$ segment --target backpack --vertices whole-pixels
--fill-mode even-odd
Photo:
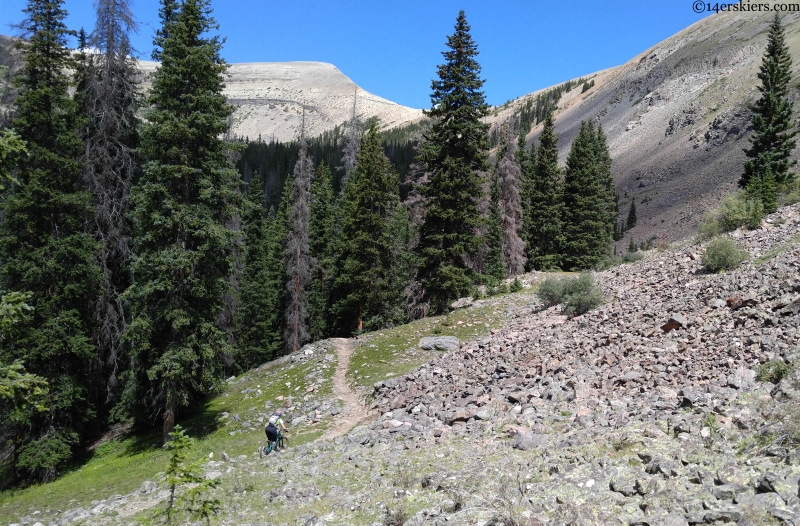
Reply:
[[[277,422],[278,421],[280,417],[277,415],[273,415],[269,418],[268,422],[268,426],[272,426],[272,427],[276,426]]]

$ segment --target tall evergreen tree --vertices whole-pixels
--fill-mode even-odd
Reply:
[[[309,291],[309,332],[311,341],[321,340],[328,335],[328,312],[330,291],[333,279],[333,259],[334,241],[336,226],[336,203],[332,184],[331,171],[322,161],[316,171],[311,188],[310,220],[309,227],[309,246],[311,255],[316,259],[317,263],[313,273]]]
[[[220,57],[221,39],[207,34],[217,28],[207,0],[183,0],[179,10],[164,14],[174,2],[164,0],[162,7],[162,27],[155,41],[162,64],[154,74],[146,122],[141,131],[141,150],[146,162],[144,172],[132,191],[135,244],[132,268],[136,279],[125,295],[132,305],[132,321],[126,334],[133,354],[123,402],[141,418],[163,418],[163,440],[168,440],[178,411],[196,399],[212,393],[221,380],[223,359],[232,353],[226,333],[216,325],[217,315],[225,308],[224,297],[230,287],[227,279],[232,272],[233,254],[238,235],[226,225],[237,212],[241,197],[238,192],[239,177],[226,158],[227,145],[222,141],[232,109],[221,92],[227,65]]]
[[[613,240],[617,214],[615,189],[612,171],[611,167],[612,161],[607,144],[607,140],[601,124],[598,122],[594,137],[596,165],[598,182],[602,193],[603,209],[603,220],[605,224],[606,233],[609,240]]]
[[[244,195],[242,210],[242,218],[244,226],[244,261],[240,291],[240,299],[236,333],[237,345],[235,353],[236,362],[242,370],[246,370],[279,356],[282,346],[282,325],[275,314],[278,308],[283,291],[283,273],[276,272],[282,267],[275,259],[278,243],[283,239],[276,239],[278,219],[271,213],[265,210],[265,201],[264,184],[257,172],[252,178]]]
[[[563,203],[561,170],[558,166],[558,137],[555,133],[553,111],[548,111],[545,117],[542,131],[539,138],[540,144],[537,152],[536,161],[530,186],[530,212],[528,236],[528,258],[532,269],[545,270],[558,268],[562,265],[561,253],[563,245]]]
[[[795,175],[789,171],[797,163],[789,157],[797,144],[794,138],[797,133],[792,116],[793,103],[789,96],[791,77],[792,61],[779,15],[777,13],[769,29],[767,46],[758,76],[763,84],[758,88],[762,96],[752,107],[753,134],[750,139],[751,147],[743,150],[747,157],[744,166],[744,172],[739,180],[739,187],[746,188],[752,177],[763,177],[768,166],[777,184],[784,184],[794,179]]]
[[[6,187],[0,231],[0,271],[4,289],[31,293],[32,315],[17,326],[18,335],[12,347],[6,341],[0,351],[0,361],[6,364],[22,359],[28,371],[46,380],[51,387],[43,404],[51,410],[42,413],[30,407],[17,415],[12,441],[13,453],[12,464],[18,474],[26,473],[43,480],[51,480],[82,439],[87,437],[89,424],[96,416],[96,408],[89,400],[89,390],[94,380],[90,374],[95,348],[90,338],[94,332],[93,305],[99,292],[100,272],[93,257],[98,245],[84,230],[93,213],[90,194],[82,190],[79,159],[84,146],[76,132],[77,122],[76,104],[67,93],[72,83],[66,72],[77,67],[67,48],[67,37],[74,34],[64,24],[66,13],[59,0],[30,0],[24,12],[26,17],[21,26],[28,39],[19,42],[25,62],[16,84],[20,91],[17,101],[17,115],[12,124],[20,139],[26,143],[30,155],[16,158],[15,174],[19,183]]]
[[[503,236],[502,213],[500,205],[501,194],[498,173],[494,170],[491,175],[486,233],[483,237],[485,246],[485,256],[483,268],[484,279],[489,286],[493,286],[506,277],[506,268],[503,253]]]
[[[525,128],[523,125],[517,140],[517,148],[516,155],[521,171],[520,189],[522,213],[522,220],[521,237],[525,244],[525,270],[532,270],[531,263],[529,258],[530,248],[530,237],[532,209],[532,194],[534,173],[536,162],[536,148],[532,142],[530,150],[526,149],[526,135]]]
[[[564,185],[563,231],[564,235],[563,256],[564,266],[568,269],[585,269],[593,267],[607,254],[611,237],[607,223],[607,190],[604,185],[604,178],[598,169],[597,146],[597,137],[593,122],[581,122],[581,127],[578,135],[572,144],[568,157]]]
[[[343,195],[349,176],[357,161],[357,157],[361,141],[359,129],[359,125],[356,112],[357,104],[357,86],[354,91],[353,100],[353,106],[351,118],[347,128],[341,160],[342,164],[339,168],[342,172],[342,176],[340,182],[340,194]]]
[[[397,245],[404,246],[407,241],[407,220],[399,199],[399,179],[383,150],[374,119],[367,132],[363,135],[356,164],[348,180],[340,210],[341,224],[341,247],[337,259],[332,308],[338,331],[348,333],[355,331],[375,329],[404,321],[403,294],[405,283],[404,254],[398,254]]]
[[[467,293],[472,283],[472,276],[465,260],[476,253],[482,244],[475,231],[482,221],[477,205],[481,192],[481,179],[477,172],[487,170],[488,128],[480,119],[489,112],[481,88],[484,82],[480,77],[480,66],[475,58],[479,52],[470,34],[470,27],[462,10],[458,16],[453,35],[448,37],[448,51],[443,52],[446,63],[438,67],[438,79],[432,82],[431,109],[425,112],[434,121],[421,149],[419,159],[426,163],[429,180],[421,190],[426,202],[426,216],[421,229],[418,250],[421,259],[420,276],[428,298],[434,311],[441,311],[447,308],[449,301]]]
[[[114,399],[121,356],[121,342],[126,326],[126,313],[119,295],[130,285],[129,260],[131,255],[130,242],[130,226],[127,220],[130,190],[137,164],[134,152],[138,144],[137,122],[136,113],[139,99],[138,72],[129,37],[130,32],[137,29],[127,0],[99,0],[96,4],[96,24],[87,44],[95,50],[88,58],[85,65],[83,86],[79,86],[80,99],[85,119],[82,134],[85,139],[83,175],[87,188],[95,198],[95,215],[90,230],[101,245],[95,256],[103,272],[102,289],[94,308],[98,329],[94,339],[98,348],[95,370],[104,381],[96,386],[105,388],[105,398]]]
[[[502,133],[501,146],[498,152],[497,172],[499,191],[499,206],[501,214],[502,244],[502,249],[504,265],[507,276],[515,276],[523,272],[526,260],[525,255],[525,243],[521,237],[523,222],[522,198],[521,196],[522,172],[519,160],[516,154],[516,144],[511,140],[510,129],[506,126]]]
[[[286,244],[284,252],[284,262],[286,270],[286,286],[287,302],[285,314],[286,324],[284,334],[287,350],[293,353],[309,341],[308,324],[308,290],[311,280],[311,276],[316,263],[310,252],[309,244],[310,196],[310,189],[313,170],[313,163],[308,153],[306,141],[301,137],[299,157],[294,169],[291,189]]]

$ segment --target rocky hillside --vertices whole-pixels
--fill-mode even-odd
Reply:
[[[236,107],[230,133],[255,140],[260,135],[264,140],[289,141],[298,139],[304,118],[306,135],[310,137],[318,135],[350,120],[353,112],[354,98],[356,115],[361,120],[378,117],[383,128],[393,128],[416,122],[422,118],[422,111],[406,107],[372,94],[358,87],[355,83],[332,64],[317,62],[267,62],[263,63],[231,63],[224,93]],[[141,65],[147,87],[147,76],[155,70],[157,63],[142,61]]]
[[[636,199],[639,222],[629,235],[639,242],[654,236],[671,241],[682,238],[692,231],[709,207],[716,206],[724,195],[735,188],[744,158],[742,148],[749,146],[750,116],[747,105],[757,99],[757,74],[765,47],[767,26],[775,14],[722,12],[707,17],[615,68],[582,76],[595,81],[595,86],[583,94],[579,87],[562,96],[556,121],[562,163],[582,120],[597,119],[603,125],[614,162],[613,166],[616,184],[624,212],[632,198]],[[788,44],[794,60],[794,84],[800,83],[800,13],[787,13],[783,18]],[[491,119],[497,126],[536,93],[532,93],[501,107]],[[528,138],[533,139],[540,131],[535,128]],[[792,96],[797,98],[800,92],[793,88]],[[795,104],[795,112],[800,112],[800,104]],[[628,237],[620,244],[627,247]]]
[[[723,274],[709,274],[699,262],[704,246],[689,244],[649,255],[643,260],[595,274],[605,293],[604,306],[569,320],[555,307],[543,310],[529,287],[523,293],[476,301],[435,326],[417,326],[420,336],[438,334],[438,343],[449,343],[448,330],[478,323],[480,310],[504,311],[505,325],[477,338],[464,337],[455,347],[410,372],[374,382],[366,402],[373,416],[344,436],[313,441],[261,460],[254,449],[263,419],[274,402],[254,406],[245,416],[218,414],[223,436],[251,438],[249,454],[219,458],[225,443],[216,443],[204,466],[207,476],[219,479],[220,524],[454,525],[579,525],[800,524],[800,233],[800,214],[795,206],[772,214],[759,230],[733,234],[750,257],[740,269]],[[330,341],[311,346],[290,360],[306,367],[293,375],[279,365],[235,379],[223,398],[245,397],[258,405],[267,373],[272,374],[268,391],[294,393],[286,404],[294,432],[349,411],[331,399],[326,373],[336,361]],[[100,497],[89,506],[25,516],[15,524],[47,523],[128,524],[167,498],[167,491],[150,479],[132,494]],[[370,335],[359,348],[368,350],[391,330]],[[416,339],[405,350],[394,344],[400,357],[416,352]]]

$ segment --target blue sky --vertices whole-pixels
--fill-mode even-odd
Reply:
[[[464,8],[480,53],[479,57],[487,102],[495,105],[550,85],[622,63],[705,16],[694,12],[690,0],[660,2],[617,0],[607,2],[558,0],[453,1],[449,0],[283,0],[211,0],[221,35],[228,37],[222,55],[230,62],[245,62],[305,60],[331,62],[365,90],[407,106],[426,109],[430,104],[430,85],[445,48],[446,36],[452,33],[458,11]],[[132,8],[141,26],[133,42],[142,58],[149,58],[152,47],[152,34],[158,26],[158,0],[132,0]],[[65,0],[70,28],[92,30],[95,12],[90,0]],[[8,24],[20,21],[27,0],[1,0],[0,25],[1,34],[14,34]]]

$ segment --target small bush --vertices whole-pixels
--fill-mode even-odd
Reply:
[[[560,303],[563,297],[563,288],[564,280],[553,277],[548,277],[540,283],[537,295],[546,307],[551,307]]]
[[[756,228],[760,225],[764,212],[763,205],[759,199],[748,199],[744,192],[739,192],[726,198],[720,207],[709,212],[700,223],[698,228],[703,237],[710,238],[744,227],[752,229]]]
[[[510,292],[514,293],[519,292],[523,289],[522,283],[520,281],[518,277],[515,277],[513,281],[511,283],[509,288]]]
[[[632,263],[640,260],[644,258],[644,255],[640,252],[628,252],[623,255],[623,262],[628,263]]]
[[[739,249],[733,239],[728,236],[718,236],[710,241],[701,257],[701,261],[706,268],[713,272],[719,272],[736,268],[746,259],[748,255],[746,251]]]
[[[790,366],[785,362],[781,360],[774,360],[759,366],[757,371],[756,380],[762,382],[769,382],[775,384],[779,383],[783,378],[791,372]]]
[[[563,289],[564,297],[563,301],[564,307],[564,312],[571,317],[580,315],[589,311],[595,308],[601,304],[603,299],[601,289],[596,283],[593,276],[588,273],[582,273],[578,278],[566,281]]]
[[[497,294],[505,294],[509,292],[509,288],[507,284],[503,283],[501,283],[497,288]]]
[[[800,202],[800,179],[796,178],[794,180],[781,186],[778,188],[779,196],[779,206],[788,206]]]
[[[580,315],[600,305],[603,299],[601,290],[590,273],[583,273],[576,278],[566,278],[560,279],[548,277],[541,283],[537,294],[547,308],[557,304],[562,304],[564,313],[571,317]]]

